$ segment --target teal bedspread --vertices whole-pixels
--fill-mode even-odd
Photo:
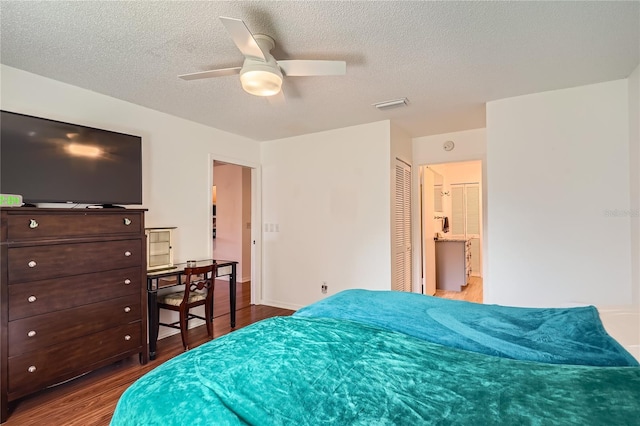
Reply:
[[[560,309],[534,309],[472,304],[398,292],[348,290],[299,310],[294,316],[268,319],[195,348],[163,364],[135,382],[121,397],[111,422],[113,426],[128,425],[401,425],[448,424],[635,425],[640,417],[640,368],[634,358],[605,332],[595,307]]]
[[[349,321],[325,318],[277,317],[254,324],[193,349],[165,363],[138,380],[122,396],[111,421],[111,425],[239,425],[418,425],[422,424],[503,425],[543,424],[556,425],[628,425],[640,419],[640,367],[593,367],[544,364],[490,356],[442,346],[403,334]]]
[[[320,317],[345,319],[397,331],[435,343],[485,354],[523,360],[562,364],[605,366],[639,366],[638,361],[605,331],[595,307],[559,308],[540,309],[485,305],[402,292],[357,290],[347,290],[296,311],[295,317]]]
[[[509,425],[633,425],[640,417],[640,367],[590,367],[547,364],[514,360],[450,348],[381,328],[339,319],[297,317],[268,319],[229,334],[191,350],[163,364],[138,380],[124,393],[110,422],[114,426],[150,425],[402,425],[441,424],[480,425],[498,424]]]

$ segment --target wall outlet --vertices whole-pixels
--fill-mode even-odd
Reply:
[[[327,286],[326,282],[322,282],[324,283],[321,286],[321,292],[324,294],[326,294],[328,290],[328,286]]]

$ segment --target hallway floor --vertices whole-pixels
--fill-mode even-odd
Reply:
[[[459,292],[440,290],[436,290],[435,296],[449,299],[462,300],[477,303],[483,303],[483,282],[482,277],[471,276],[469,279],[469,283]]]

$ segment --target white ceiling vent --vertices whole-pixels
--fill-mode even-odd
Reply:
[[[381,110],[385,110],[393,108],[408,106],[409,101],[406,97],[404,98],[403,98],[392,100],[377,103],[373,104],[377,109]]]

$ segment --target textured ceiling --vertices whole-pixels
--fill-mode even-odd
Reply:
[[[388,119],[392,120],[414,137],[485,126],[485,102],[511,96],[582,85],[627,77],[640,62],[640,2],[335,2],[315,1],[199,2],[46,2],[0,1],[1,63],[257,140],[267,140]],[[176,75],[242,64],[242,56],[229,37],[218,16],[242,18],[252,32],[270,35],[277,41],[273,54],[278,59],[320,59],[347,60],[347,76],[285,78],[284,88],[286,103],[276,103],[244,93],[237,76],[193,81],[181,81]],[[409,97],[409,107],[381,112],[372,107],[373,103],[401,97]]]

